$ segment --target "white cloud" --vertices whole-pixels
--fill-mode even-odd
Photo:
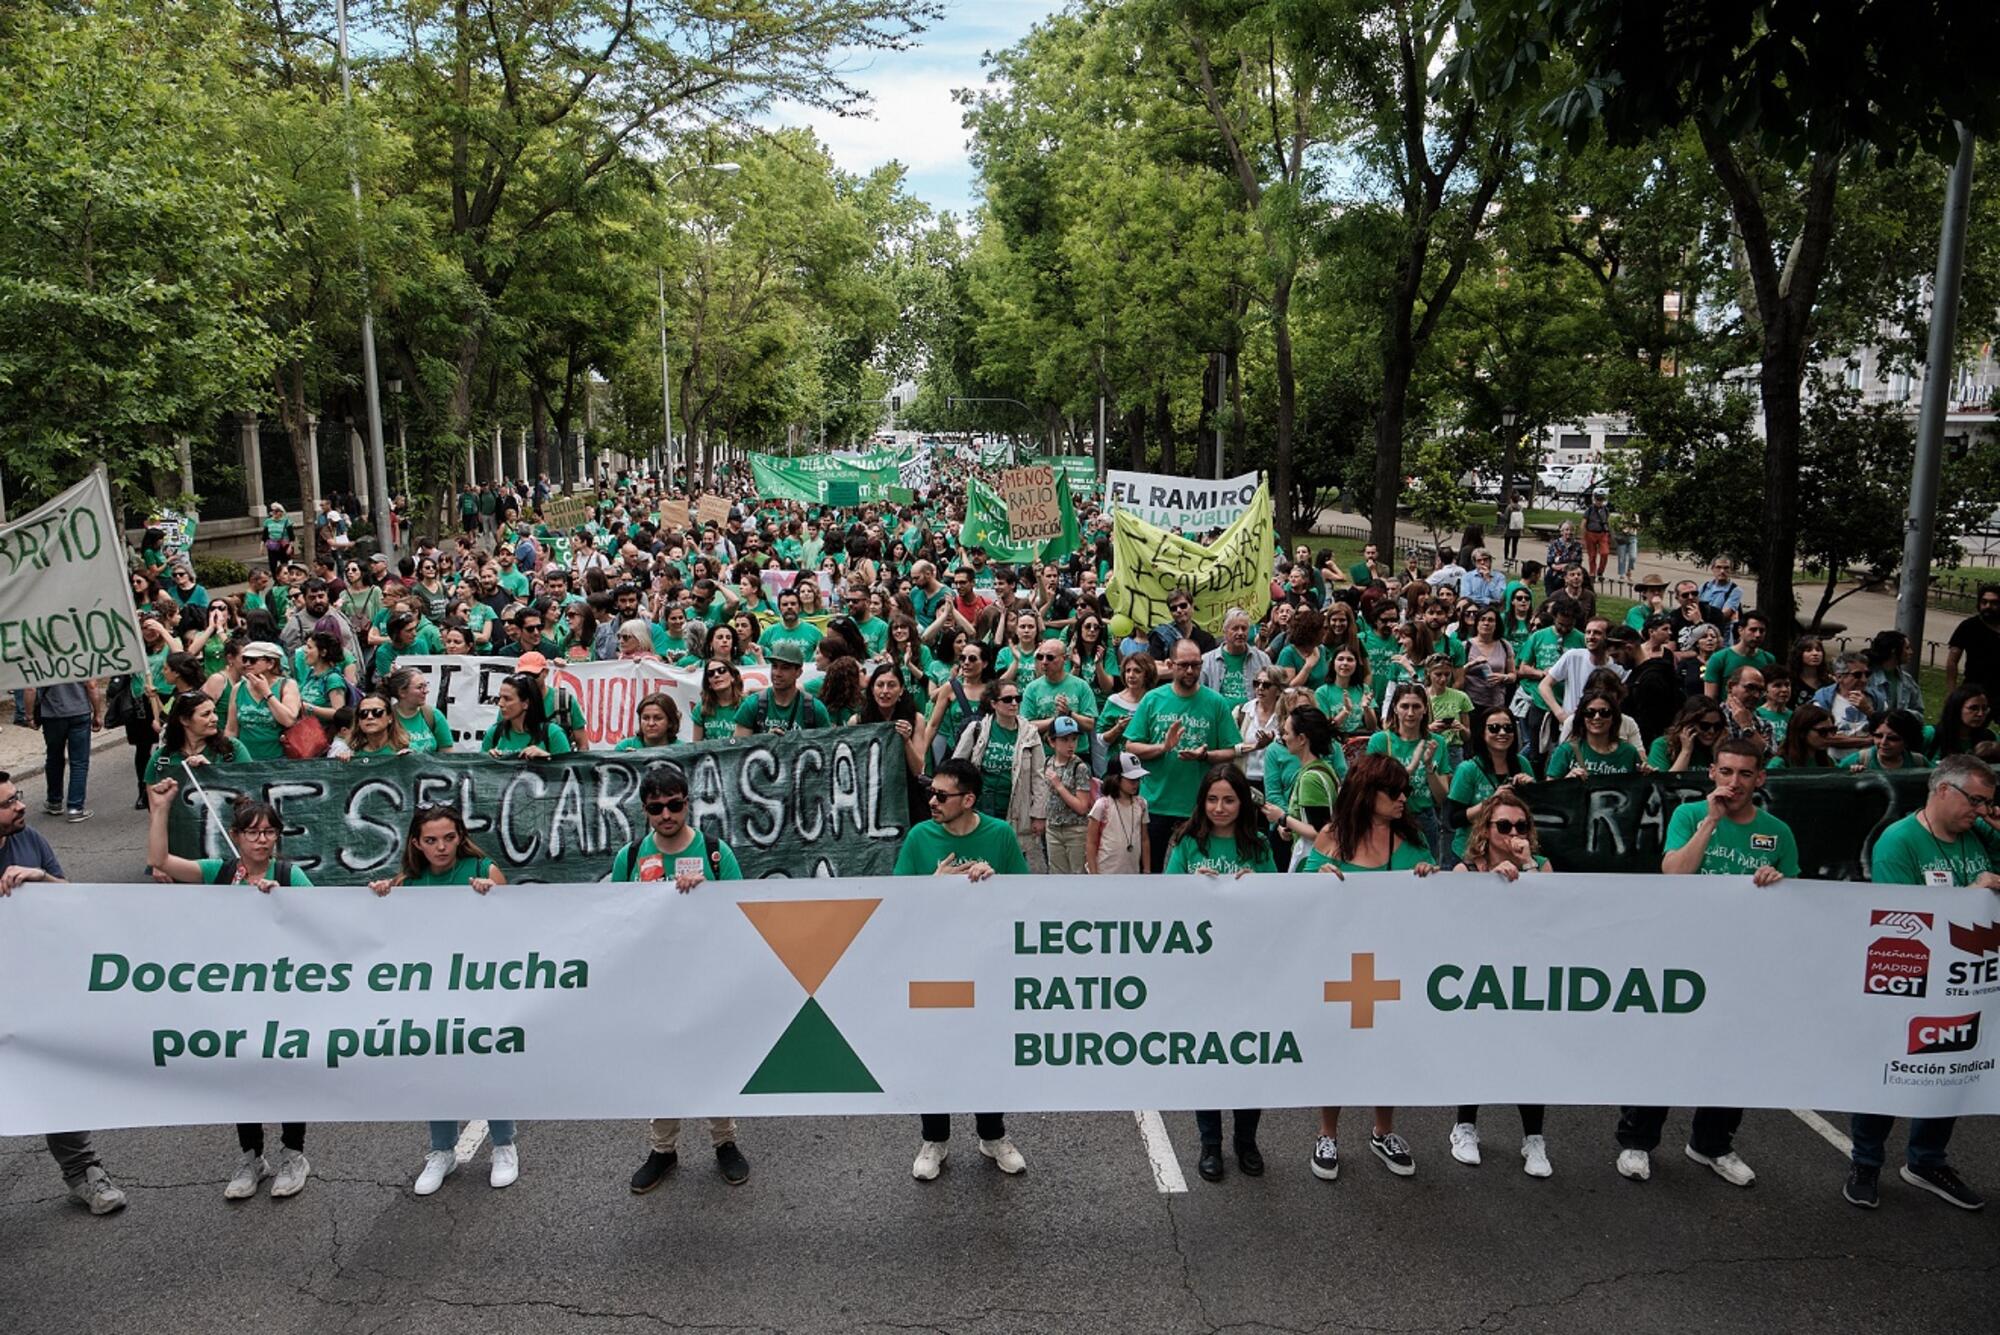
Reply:
[[[868,117],[843,117],[793,104],[775,106],[769,118],[772,123],[810,126],[827,147],[837,166],[861,174],[892,160],[900,161],[914,173],[953,169],[970,174],[966,156],[967,133],[961,126],[963,109],[952,100],[952,89],[981,82],[979,71],[879,68],[856,81],[870,92],[874,108]]]

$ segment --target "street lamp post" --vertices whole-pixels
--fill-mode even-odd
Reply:
[[[369,297],[365,251],[365,231],[362,227],[362,195],[350,132],[348,139],[351,190],[357,225],[357,251],[360,262],[363,297],[361,339],[372,485],[369,501],[373,516],[377,549],[392,560],[396,554],[395,534],[389,507],[372,313],[372,301]],[[346,0],[336,0],[339,68],[344,106],[351,116],[352,104],[348,60]]]
[[[1516,447],[1514,429],[1517,418],[1516,409],[1510,404],[1501,408],[1502,438],[1503,448],[1501,490],[1500,497],[1502,510],[1510,506],[1514,492],[1516,460]],[[1504,521],[1504,513],[1500,518]]]
[[[671,480],[673,469],[673,452],[670,383],[663,266],[656,266],[663,405],[664,453],[657,466]],[[700,169],[734,174],[742,169],[739,163],[732,162],[694,164],[673,173],[662,186],[663,195],[680,177]],[[688,470],[692,481],[692,467]]]

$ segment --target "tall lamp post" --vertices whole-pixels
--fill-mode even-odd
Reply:
[[[351,136],[348,140],[351,190],[358,229],[357,251],[361,270],[363,299],[361,337],[371,476],[370,501],[377,548],[392,561],[396,555],[395,529],[390,512],[382,430],[371,301],[369,297],[365,250],[365,231],[362,227],[362,196]],[[351,115],[352,105],[348,60],[346,0],[336,0],[339,68],[344,106]]]
[[[671,479],[673,468],[673,451],[670,384],[663,266],[656,266],[663,405],[664,451],[659,467]],[[741,170],[740,164],[732,162],[694,164],[673,173],[662,186],[663,193],[684,175],[700,169],[732,174]]]
[[[1517,410],[1510,404],[1501,408],[1502,442],[1503,446],[1501,488],[1499,498],[1502,512],[1508,507],[1514,495],[1516,452],[1514,429],[1517,418]],[[1505,524],[1505,513],[1499,515],[1503,532]]]

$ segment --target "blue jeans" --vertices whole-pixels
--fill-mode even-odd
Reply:
[[[41,717],[40,725],[45,737],[46,754],[45,760],[46,800],[53,802],[64,789],[67,768],[67,808],[79,811],[85,807],[92,736],[92,718],[88,714],[68,717]]]
[[[449,1151],[455,1149],[461,1126],[456,1120],[433,1120],[428,1123],[430,1147],[433,1151]],[[490,1138],[495,1147],[511,1145],[515,1138],[515,1121],[489,1118],[488,1125]]]
[[[1912,1167],[1929,1168],[1943,1166],[1947,1160],[1947,1147],[1955,1126],[1955,1118],[1917,1118],[1910,1121],[1906,1159]],[[1853,1144],[1852,1160],[1856,1165],[1880,1168],[1884,1165],[1886,1141],[1895,1119],[1887,1115],[1853,1114],[1850,1120],[1850,1133]]]
[[[1616,562],[1616,573],[1620,579],[1629,579],[1636,566],[1638,554],[1638,541],[1637,534],[1617,538],[1615,542],[1614,551]]]
[[[1445,838],[1439,812],[1434,806],[1411,813],[1422,831],[1429,856],[1427,860],[1442,868],[1445,851],[1449,848],[1449,841]]]

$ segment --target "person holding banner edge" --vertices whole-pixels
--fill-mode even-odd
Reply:
[[[984,776],[978,764],[955,756],[938,764],[929,798],[931,817],[909,830],[897,855],[895,876],[937,876],[981,882],[997,874],[1026,875],[1030,870],[1008,822],[982,813],[978,809]],[[1007,1175],[1025,1172],[1025,1160],[1006,1132],[1003,1113],[979,1113],[974,1117],[980,1152]],[[919,1181],[935,1181],[946,1159],[950,1134],[950,1113],[925,1113],[920,1120],[921,1142],[911,1175]]]
[[[301,869],[278,856],[282,818],[272,805],[245,796],[232,803],[229,840],[233,856],[226,859],[186,859],[169,852],[168,817],[181,784],[169,776],[149,787],[148,867],[157,875],[176,883],[248,885],[267,896],[280,886],[310,888],[312,884]],[[297,1195],[305,1186],[311,1167],[303,1151],[306,1126],[301,1121],[281,1124],[281,1148],[274,1168],[265,1158],[265,1129],[261,1123],[236,1125],[241,1159],[223,1191],[226,1200],[251,1199],[264,1176],[273,1177],[270,1194],[275,1200]]]
[[[471,839],[462,815],[455,806],[439,803],[418,807],[412,816],[397,875],[369,882],[376,896],[386,896],[399,887],[433,887],[465,885],[481,896],[507,881],[504,873]],[[427,1124],[429,1147],[423,1167],[412,1188],[417,1196],[433,1195],[458,1165],[456,1143],[461,1129],[456,1119],[433,1119]],[[493,1145],[488,1183],[497,1190],[518,1181],[519,1165],[515,1122],[508,1119],[488,1119],[488,1132]]]
[[[725,841],[711,842],[688,820],[689,788],[685,772],[668,764],[649,769],[640,783],[640,797],[650,830],[615,856],[608,879],[613,882],[661,882],[671,880],[680,894],[689,894],[706,880],[735,881],[743,879],[736,857]],[[650,1123],[650,1148],[647,1158],[633,1174],[629,1183],[632,1194],[646,1194],[658,1187],[678,1161],[677,1144],[682,1122],[679,1118],[653,1118]],[[720,1174],[728,1185],[741,1185],[749,1177],[749,1163],[736,1144],[736,1126],[732,1117],[709,1118],[709,1131]]]

